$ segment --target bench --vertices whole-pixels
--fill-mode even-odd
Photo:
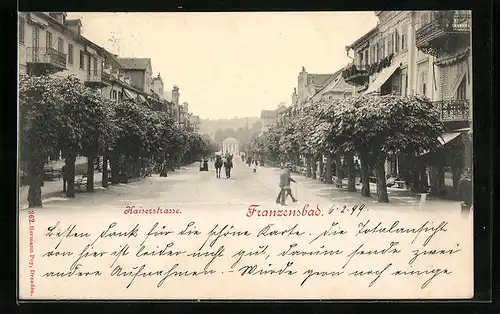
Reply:
[[[86,176],[82,176],[80,177],[75,177],[74,186],[79,188],[80,190],[82,186],[86,188],[87,181],[87,177]]]
[[[396,181],[395,180],[394,185],[398,188],[404,189],[406,186],[406,185],[405,181]]]

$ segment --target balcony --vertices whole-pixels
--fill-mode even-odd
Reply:
[[[368,70],[363,67],[354,65],[355,64],[352,64],[342,72],[342,76],[347,83],[353,85],[358,86],[362,86],[369,82],[369,74]]]
[[[88,71],[86,75],[84,82],[85,86],[92,88],[102,88],[108,85],[102,79],[102,77],[101,72],[97,71],[98,70],[94,70],[89,73]]]
[[[445,100],[441,101],[437,101],[433,102],[433,103],[438,110],[440,114],[440,120],[444,122],[465,122],[469,120],[470,105],[468,100]]]
[[[66,54],[57,50],[53,48],[39,47],[28,47],[26,53],[26,61],[28,69],[28,74],[34,75],[49,74],[58,72],[66,69]]]
[[[471,25],[470,12],[466,11],[436,11],[432,16],[430,22],[424,25],[416,31],[416,48],[426,54],[437,56],[443,51],[452,52],[456,46],[462,42],[468,44],[470,40],[470,33]]]

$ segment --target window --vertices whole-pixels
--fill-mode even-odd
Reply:
[[[364,66],[367,66],[368,64],[369,53],[369,49],[366,49],[364,52]]]
[[[424,13],[420,15],[419,28],[423,27],[424,26],[430,22],[430,17],[429,13]]]
[[[94,62],[93,63],[93,69],[94,75],[97,75],[98,71],[98,62],[97,57],[93,57]]]
[[[46,46],[47,48],[51,48],[52,46],[52,33],[48,31],[46,33]]]
[[[58,37],[58,48],[57,48],[59,52],[64,52],[64,42],[62,38]]]
[[[19,20],[19,43],[24,44],[25,32],[25,21],[24,17],[20,17]]]
[[[380,39],[379,44],[378,58],[379,60],[384,58],[385,56],[385,37]]]
[[[396,94],[401,95],[401,81],[402,77],[399,75],[394,75],[392,79],[392,88],[391,92]]]
[[[402,29],[401,40],[401,51],[406,51],[407,49],[407,32],[408,26],[406,25],[404,25]]]
[[[376,53],[376,49],[377,49],[376,45],[374,45],[370,47],[370,64],[374,64],[376,60],[375,57]]]
[[[115,90],[112,91],[112,96],[113,100],[117,100],[117,91]]]
[[[456,97],[457,100],[466,100],[466,78],[464,77],[461,82],[457,90]]]
[[[406,72],[401,74],[401,95],[403,96],[407,96],[408,94],[407,88],[408,80],[407,74]]]
[[[122,101],[123,96],[122,98],[122,92],[119,91],[118,94],[118,100],[121,101]]]
[[[363,56],[364,58],[363,52],[359,52],[361,53],[358,53],[358,66],[361,66],[359,67],[363,66]]]
[[[68,45],[68,63],[73,64],[74,56],[73,46],[70,42]]]
[[[394,34],[394,51],[395,53],[399,53],[399,45],[400,41],[399,34],[398,30],[395,30],[393,36]]]
[[[426,86],[428,77],[427,72],[422,72],[420,76],[420,91],[421,95],[426,96],[427,96],[426,91],[427,93],[427,88],[426,90],[427,84]]]
[[[393,35],[395,34],[390,34],[388,35],[387,48],[387,54],[390,54],[394,52],[393,39]]]
[[[80,51],[79,60],[79,67],[80,69],[84,69],[84,63],[85,59],[84,57],[84,53],[81,49]]]

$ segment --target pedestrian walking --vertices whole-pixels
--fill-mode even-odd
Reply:
[[[280,191],[277,197],[276,202],[277,204],[286,205],[285,201],[287,194],[291,197],[293,202],[297,202],[297,200],[292,194],[290,183],[291,182],[297,183],[291,176],[290,171],[287,167],[280,175],[280,181],[279,183]]]
[[[256,173],[258,164],[256,159],[255,161],[254,159],[253,164],[253,172]]]
[[[472,188],[473,190],[470,170],[468,168],[466,169],[465,169],[461,178],[458,184],[458,193],[460,198],[463,202],[461,205],[461,212],[464,213],[468,213],[470,210],[473,204],[473,193]]]

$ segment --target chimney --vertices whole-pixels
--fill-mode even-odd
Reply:
[[[81,35],[81,30],[82,24],[80,19],[74,19],[70,20],[66,20],[65,23],[68,28],[71,32],[76,34]]]
[[[173,101],[175,105],[179,105],[179,95],[180,97],[179,89],[177,85],[174,85],[172,91],[172,103]]]
[[[124,78],[125,83],[130,84],[130,77],[127,76],[125,77]]]

